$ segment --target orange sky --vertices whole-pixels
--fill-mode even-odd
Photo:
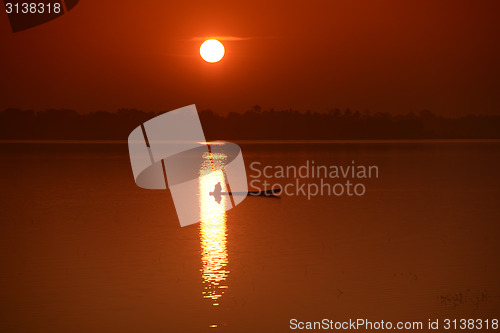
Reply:
[[[167,110],[195,103],[199,109],[210,108],[218,112],[243,111],[256,104],[268,108],[325,111],[334,107],[376,111],[404,112],[428,109],[443,115],[462,115],[467,113],[500,114],[500,1],[268,1],[178,1],[82,0],[72,11],[51,22],[16,34],[11,33],[6,14],[0,14],[0,38],[2,51],[0,69],[1,85],[0,110],[9,107],[32,108],[38,110],[49,108],[71,108],[79,111],[114,110],[124,107],[134,107],[149,111]],[[224,41],[226,55],[219,64],[207,64],[199,57],[198,49],[201,42],[192,39],[206,36],[237,36],[245,39]]]

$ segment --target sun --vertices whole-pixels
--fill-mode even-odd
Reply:
[[[215,39],[209,39],[204,42],[203,43],[200,48],[200,54],[202,58],[206,61],[210,63],[214,63],[220,61],[223,57],[225,53],[225,49],[222,43]]]

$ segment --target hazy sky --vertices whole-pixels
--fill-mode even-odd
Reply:
[[[426,109],[445,115],[460,115],[468,113],[500,114],[500,1],[331,1],[284,1],[256,0],[248,1],[82,0],[73,10],[57,19],[32,29],[12,34],[6,13],[0,14],[1,77],[0,110],[8,107],[31,108],[38,110],[49,108],[71,108],[82,112],[134,107],[149,111],[167,110],[195,103],[199,109],[210,108],[218,112],[243,111],[256,104],[267,108],[324,111],[334,107],[376,111],[405,112]],[[205,63],[199,55],[200,37],[233,36],[236,40],[225,40],[226,54],[221,62],[214,64]]]

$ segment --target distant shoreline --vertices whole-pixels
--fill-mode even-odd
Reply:
[[[344,140],[294,140],[215,140],[212,142],[223,141],[228,141],[242,145],[249,144],[338,144],[412,144],[416,143],[421,144],[445,144],[450,143],[454,144],[459,143],[500,143],[500,139],[377,139],[369,140],[365,139],[359,140],[348,139]],[[121,144],[126,145],[128,140],[66,140],[62,139],[58,140],[38,140],[0,139],[0,144]]]
[[[457,118],[446,118],[425,110],[415,113],[400,114],[376,113],[334,109],[326,113],[302,112],[295,110],[264,110],[259,106],[255,106],[244,113],[233,113],[223,116],[210,110],[202,110],[198,113],[205,137],[209,141],[221,139],[240,142],[279,142],[296,143],[375,142],[418,142],[414,140],[426,140],[420,142],[437,142],[435,140],[491,140],[500,139],[500,115],[470,115]],[[111,143],[127,139],[132,130],[158,115],[157,113],[145,112],[135,109],[121,109],[113,113],[99,111],[83,115],[73,110],[55,109],[36,112],[32,110],[25,110],[10,108],[0,113],[0,140],[20,140],[16,142],[43,142],[52,142],[62,140],[66,142],[93,142],[97,141]]]

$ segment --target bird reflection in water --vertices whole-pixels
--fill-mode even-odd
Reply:
[[[201,209],[200,228],[200,236],[202,260],[203,297],[212,301],[214,306],[219,305],[219,300],[228,286],[225,282],[229,273],[227,269],[228,261],[228,257],[226,245],[227,241],[226,214],[224,208],[229,200],[227,196],[222,196],[219,203],[209,194],[217,183],[226,184],[223,171],[223,167],[227,159],[226,154],[214,153],[209,152],[203,155],[203,162],[200,169],[199,185],[200,189],[200,205]]]

